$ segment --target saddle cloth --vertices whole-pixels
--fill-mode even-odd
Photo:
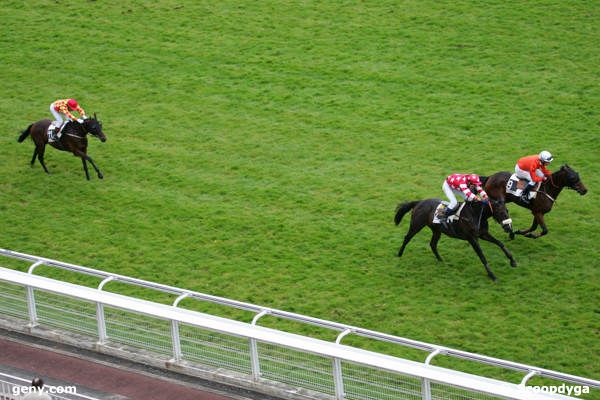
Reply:
[[[511,194],[517,197],[521,197],[523,190],[528,182],[523,179],[519,179],[514,172],[509,179],[506,186],[506,192]],[[536,197],[537,191],[533,190],[529,192],[529,199],[533,199]]]
[[[445,201],[441,201],[438,205],[434,213],[433,219],[431,223],[438,224],[442,223],[440,218],[444,218],[446,208],[448,207],[449,203]],[[447,221],[448,223],[452,223],[458,220],[463,209],[466,203],[460,203],[460,205],[457,212],[450,216]]]
[[[53,123],[51,123],[48,128],[46,133],[47,133],[48,140],[50,143],[56,141],[61,137],[62,130],[65,126],[64,122],[59,128],[55,127]]]

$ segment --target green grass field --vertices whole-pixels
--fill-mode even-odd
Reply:
[[[600,3],[596,2],[270,1],[87,1],[75,2],[7,0],[0,2],[0,116],[0,247],[389,333],[600,380],[600,212],[598,165],[600,158]],[[496,246],[481,244],[499,281],[492,283],[468,243],[443,237],[438,247],[445,262],[437,263],[429,248],[430,232],[424,231],[411,242],[402,260],[395,257],[409,223],[393,226],[394,209],[399,202],[440,196],[443,178],[454,171],[484,174],[513,169],[516,159],[544,149],[555,153],[554,170],[566,162],[579,172],[589,192],[585,197],[565,190],[546,220],[551,233],[537,241],[519,237],[506,243],[520,265],[514,270]],[[73,97],[102,120],[108,142],[90,141],[89,153],[106,177],[85,181],[80,159],[48,147],[45,158],[52,175],[44,174],[40,165],[29,166],[34,144],[15,142],[19,132],[37,119],[49,117],[48,106],[55,98]],[[530,227],[530,211],[510,206],[516,228]],[[491,233],[507,241],[499,225],[494,224]]]

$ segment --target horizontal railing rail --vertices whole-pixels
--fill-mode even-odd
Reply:
[[[154,318],[200,328],[224,334],[258,341],[262,343],[279,346],[307,354],[312,354],[331,360],[338,360],[379,370],[449,386],[477,393],[483,393],[508,399],[523,400],[561,399],[567,397],[555,395],[550,397],[546,394],[534,393],[521,386],[413,361],[406,360],[330,342],[223,318],[113,293],[8,269],[0,267],[0,280],[12,284],[76,299],[138,314],[143,314]],[[343,394],[337,397],[343,399]]]
[[[156,290],[167,293],[253,312],[260,316],[268,315],[343,332],[363,337],[387,342],[428,352],[435,355],[444,355],[521,372],[531,377],[537,376],[580,385],[600,388],[600,382],[595,380],[515,362],[505,360],[428,343],[378,332],[340,323],[311,317],[299,314],[215,296],[130,277],[46,258],[0,248],[0,255],[19,260],[33,262],[28,272],[33,274],[36,267],[43,265],[62,269],[110,280]],[[253,324],[257,323],[258,319],[256,317]]]

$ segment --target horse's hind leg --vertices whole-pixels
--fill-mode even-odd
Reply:
[[[496,277],[491,270],[478,242],[476,238],[468,238],[468,240],[479,257],[485,268],[489,277],[494,281],[496,280]]]
[[[439,261],[443,261],[443,260],[440,256],[437,249],[437,244],[441,236],[441,230],[432,228],[432,232],[433,234],[430,242],[430,246],[434,254]]]
[[[30,162],[30,165],[33,167],[35,160],[38,154],[37,147],[35,147],[34,150],[32,158]]]
[[[410,241],[423,227],[423,225],[417,225],[412,221],[411,220],[411,225],[408,232],[405,236],[403,242],[403,243],[398,253],[398,257],[402,256],[405,249],[405,248]]]
[[[536,218],[534,214],[534,218],[531,226],[529,229],[521,230],[516,231],[515,234],[527,236],[525,237],[531,237],[530,233],[536,230],[538,226],[537,218]]]
[[[45,146],[37,146],[36,149],[38,155],[38,159],[44,170],[47,174],[50,174],[45,164],[44,159]]]
[[[86,161],[83,157],[82,160],[83,168],[84,170],[86,175],[86,179],[89,180],[90,180],[89,172],[88,169]]]

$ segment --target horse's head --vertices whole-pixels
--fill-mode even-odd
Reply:
[[[94,112],[94,117],[85,119],[83,124],[86,131],[101,140],[101,142],[106,142],[106,137],[102,130],[102,124],[97,118]]]
[[[581,195],[585,195],[587,193],[587,189],[581,181],[578,173],[566,164],[560,167],[559,173],[564,175],[564,185],[570,189],[575,190]]]
[[[494,199],[490,198],[488,206],[494,218],[502,227],[506,232],[511,234],[511,238],[513,236],[512,221],[509,214],[505,201],[502,199]]]

